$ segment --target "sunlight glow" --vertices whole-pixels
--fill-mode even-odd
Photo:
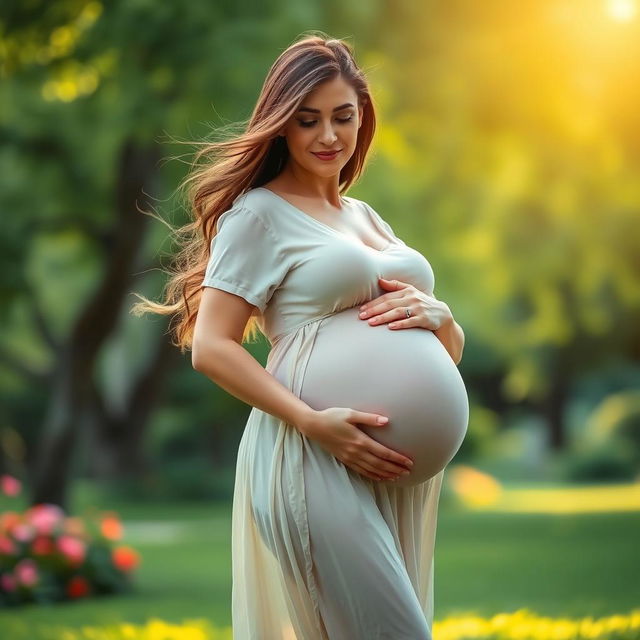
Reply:
[[[640,482],[626,484],[591,486],[532,488],[510,488],[502,486],[498,495],[492,490],[488,492],[479,485],[470,497],[468,491],[460,491],[460,483],[452,487],[467,509],[509,513],[542,513],[559,515],[616,512],[640,512]],[[480,499],[483,493],[488,493],[484,501]]]
[[[635,0],[607,0],[607,5],[606,9],[611,18],[620,22],[628,22],[634,18],[636,13],[636,9],[637,9]]]
[[[614,483],[549,487],[505,487],[498,479],[487,473],[465,464],[451,464],[448,474],[448,481],[452,490],[462,505],[471,510],[490,511],[495,512],[565,514],[618,512],[640,512],[640,478],[634,482],[612,484]]]

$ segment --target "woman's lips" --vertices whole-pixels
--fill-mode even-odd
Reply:
[[[342,150],[338,150],[338,151],[331,153],[329,153],[311,152],[320,159],[324,161],[330,161],[334,159],[338,154]]]

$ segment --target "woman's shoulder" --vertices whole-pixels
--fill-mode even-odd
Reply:
[[[233,202],[234,205],[243,206],[249,208],[259,208],[264,201],[263,193],[263,189],[259,187],[253,187],[237,195]]]
[[[254,188],[237,195],[232,202],[229,208],[220,215],[220,220],[231,218],[236,219],[236,224],[241,224],[237,220],[242,219],[242,224],[247,224],[252,225],[257,224],[263,226],[269,233],[273,233],[273,224],[272,220],[273,216],[269,215],[269,204],[259,189]]]
[[[256,218],[266,227],[273,232],[275,222],[273,212],[274,206],[274,200],[269,199],[269,193],[265,193],[265,189],[258,187],[254,187],[240,194],[233,200],[232,207],[248,210]]]

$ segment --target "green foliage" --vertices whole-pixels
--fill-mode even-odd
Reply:
[[[564,480],[581,482],[588,481],[605,481],[624,480],[633,481],[638,474],[638,470],[634,462],[634,453],[618,441],[603,441],[599,446],[568,453],[563,462],[563,472],[561,476]]]
[[[187,456],[170,458],[153,470],[146,473],[105,481],[104,485],[105,495],[114,500],[120,500],[124,498],[146,502],[163,502],[167,500],[178,500],[227,501],[232,496],[235,471],[231,465],[215,465],[209,457],[191,454]]]
[[[587,437],[593,445],[601,444],[610,439],[619,440],[623,446],[631,452],[638,471],[640,472],[640,392],[634,389],[608,395],[594,411],[590,419],[587,429]]]
[[[469,422],[467,432],[460,448],[455,456],[456,462],[468,462],[490,452],[496,436],[498,432],[499,416],[494,412],[477,404],[471,404],[470,409]]]
[[[636,389],[631,389],[606,395],[590,414],[582,435],[575,444],[571,453],[568,457],[564,477],[571,480],[581,480],[632,479],[640,477],[640,395]]]
[[[113,248],[114,232],[124,223],[118,211],[127,174],[122,160],[129,145],[157,147],[161,158],[145,187],[159,212],[177,225],[188,216],[173,190],[188,169],[192,148],[181,141],[217,138],[215,127],[248,119],[272,59],[310,24],[351,40],[369,79],[378,111],[378,129],[367,170],[352,194],[372,203],[406,242],[424,254],[436,271],[435,295],[449,305],[467,336],[461,373],[473,373],[473,403],[469,432],[458,455],[467,461],[490,447],[497,420],[484,407],[502,413],[519,403],[537,413],[556,389],[602,367],[613,357],[637,363],[640,262],[637,116],[640,92],[628,74],[639,54],[638,21],[616,22],[609,11],[595,15],[593,7],[565,7],[559,15],[553,2],[519,2],[517,10],[502,2],[364,4],[207,2],[173,3],[64,0],[54,3],[7,1],[0,13],[0,204],[3,218],[0,240],[0,402],[7,433],[17,434],[26,451],[12,463],[26,465],[43,435],[47,398],[79,313],[95,293]],[[211,469],[231,466],[245,411],[239,403],[195,398],[211,392],[211,383],[200,386],[185,360],[149,422],[145,444],[163,479],[147,489],[213,497],[227,490]],[[162,326],[158,319],[131,319],[125,309],[110,341],[104,345],[93,383],[109,415],[118,418],[135,386],[135,374],[154,356]],[[158,267],[169,263],[174,247],[163,224],[150,224],[129,289],[157,298],[165,281]],[[221,454],[195,463],[190,478],[188,452],[181,448],[173,466],[170,446],[191,439],[191,447]],[[625,461],[605,447],[578,466],[624,469]],[[607,434],[640,451],[637,416]],[[95,452],[85,443],[80,459],[92,462]],[[178,418],[167,428],[166,415]]]

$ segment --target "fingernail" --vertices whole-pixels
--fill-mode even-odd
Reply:
[[[410,460],[406,462],[408,463],[407,464],[411,467],[412,467],[414,463],[412,463],[414,462]]]
[[[386,417],[380,416],[377,418],[377,422],[380,424],[383,424],[387,422],[388,420],[388,418]]]

